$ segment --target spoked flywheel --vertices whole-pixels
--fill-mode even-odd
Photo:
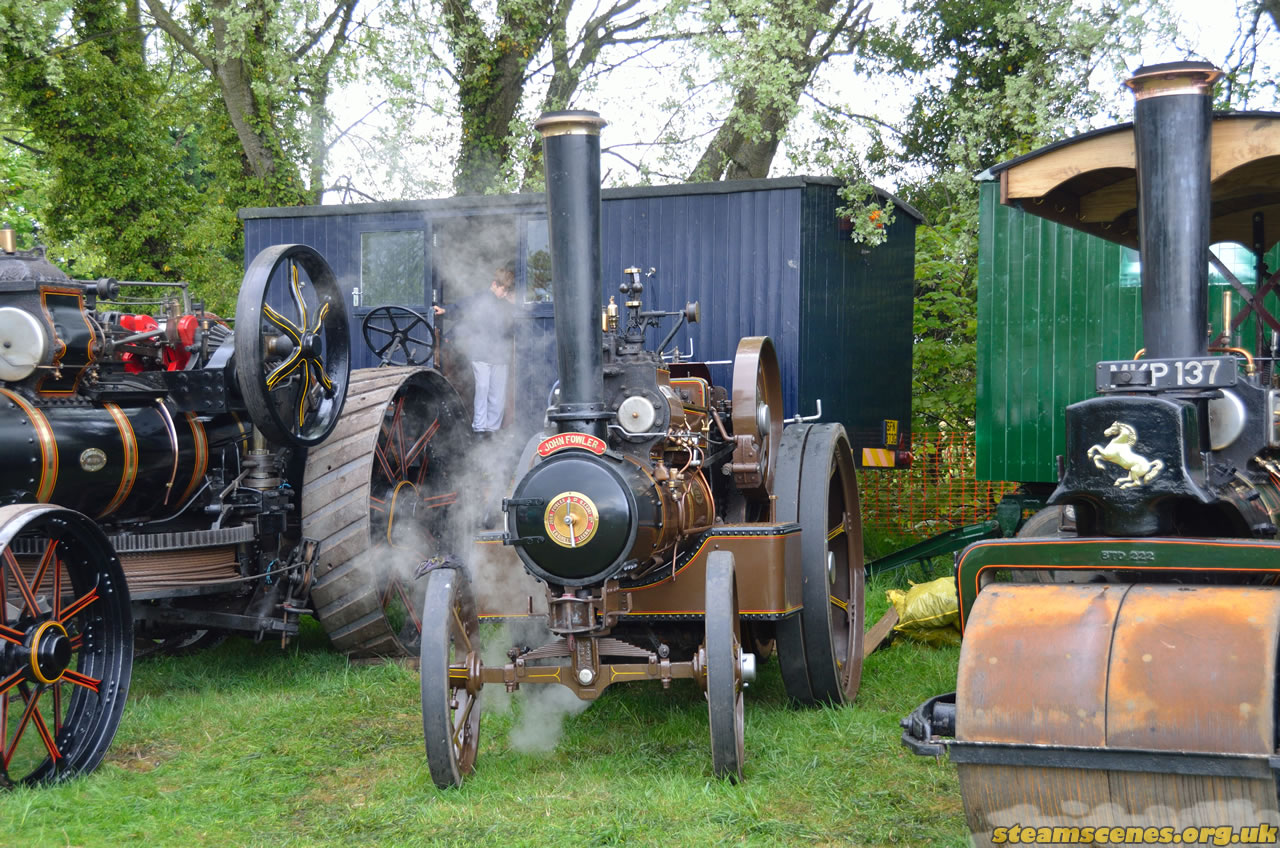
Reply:
[[[432,326],[423,315],[407,307],[392,305],[386,305],[373,308],[361,321],[361,330],[366,344],[383,365],[404,366],[420,366],[430,363],[435,338]]]
[[[712,752],[713,771],[716,777],[726,778],[735,783],[741,781],[744,758],[743,649],[739,640],[737,584],[733,554],[717,550],[709,555],[706,573],[706,606],[704,656]]]
[[[316,614],[336,647],[357,656],[415,656],[418,651],[422,582],[412,578],[421,561],[453,553],[462,524],[459,501],[464,491],[460,464],[470,442],[469,414],[452,388],[438,372],[409,368],[382,368],[353,371],[348,401],[339,426],[323,445],[308,451],[303,492],[303,535],[321,542],[312,597]]]
[[[235,337],[237,382],[252,421],[270,441],[282,445],[313,446],[323,442],[337,425],[345,397],[350,368],[348,316],[336,276],[319,253],[304,244],[267,247],[249,264],[237,302]]]
[[[841,703],[854,699],[860,684],[863,647],[865,571],[857,484],[851,451],[843,427],[838,424],[797,424],[787,428],[780,444],[777,483],[777,520],[798,522],[802,529],[803,606],[799,615],[780,621],[777,628],[777,656],[787,692],[795,701]]]
[[[958,670],[956,738],[949,754],[956,763],[967,822],[977,845],[990,845],[997,828],[1066,825],[1153,829],[1172,835],[1192,826],[1280,824],[1272,762],[1276,735],[1276,668],[1280,638],[1280,594],[1271,588],[1173,585],[1098,584],[1076,585],[999,584],[981,591],[969,614]],[[1233,835],[1232,844],[1257,844],[1248,827]]]
[[[43,505],[27,504],[0,508],[0,605],[3,615],[0,640],[0,786],[58,780],[93,770],[101,762],[117,729],[128,690],[133,660],[132,621],[123,571],[107,539],[94,522],[77,512]]]
[[[479,669],[478,617],[468,578],[462,569],[439,568],[426,574],[420,661],[422,715],[428,765],[434,784],[443,789],[459,786],[474,767],[478,746],[481,715]]]

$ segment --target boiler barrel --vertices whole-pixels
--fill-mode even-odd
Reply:
[[[112,404],[97,406],[42,406],[13,391],[0,388],[0,503],[51,502],[97,518],[159,518],[174,514],[200,489],[209,466],[211,452],[236,449],[235,442],[249,430],[232,416],[221,416],[209,421],[156,404],[127,408]]]

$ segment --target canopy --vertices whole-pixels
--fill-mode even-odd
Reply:
[[[1002,203],[1130,247],[1138,247],[1137,196],[1133,123],[1126,123],[1084,134],[1050,145],[992,168],[989,172],[1000,180]],[[1213,123],[1211,149],[1211,244],[1230,240],[1252,248],[1255,213],[1262,213],[1264,249],[1280,241],[1280,112],[1216,113]]]

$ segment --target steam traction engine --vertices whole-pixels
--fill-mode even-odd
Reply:
[[[1246,305],[1217,334],[1207,324],[1209,242],[1244,242],[1260,257],[1279,235],[1274,216],[1279,203],[1280,119],[1270,113],[1211,114],[1210,103],[1217,70],[1200,62],[1143,67],[1128,84],[1136,94],[1135,121],[1037,151],[998,168],[1004,197],[1031,212],[1123,242],[1141,243],[1144,350],[1133,360],[1097,364],[1097,397],[1067,407],[1061,480],[1031,538],[977,543],[957,557],[957,579],[964,635],[956,693],[930,700],[905,721],[904,742],[921,754],[937,755],[947,748],[957,765],[968,825],[978,845],[990,845],[1014,825],[1119,827],[1126,841],[1182,841],[1182,828],[1233,825],[1232,844],[1270,843],[1256,825],[1280,823],[1277,799],[1277,662],[1280,637],[1280,395],[1275,332],[1268,346],[1260,329],[1254,357],[1231,334],[1248,311],[1280,330],[1261,302],[1280,276],[1260,273],[1256,292],[1233,286]]]
[[[0,251],[0,601],[0,786],[58,778],[91,770],[100,762],[114,734],[126,698],[135,649],[187,650],[231,632],[288,639],[302,614],[315,612],[340,648],[353,652],[389,654],[417,650],[416,608],[395,570],[375,571],[364,553],[433,542],[423,523],[454,503],[448,458],[467,418],[456,397],[437,373],[408,367],[349,372],[347,316],[335,276],[317,252],[300,244],[268,248],[249,265],[239,298],[235,328],[187,300],[185,289],[163,291],[156,314],[138,314],[115,280],[74,281],[46,261],[41,250],[19,251],[6,229]],[[159,284],[130,284],[125,293],[156,292]]]
[[[501,667],[481,661],[475,597],[463,570],[442,567],[427,574],[421,661],[423,719],[429,768],[438,787],[458,786],[473,766],[478,744],[481,687],[559,684],[588,701],[619,681],[691,679],[708,699],[714,772],[738,780],[743,762],[743,689],[753,678],[757,651],[774,643],[788,693],[800,703],[843,702],[854,697],[860,681],[863,625],[863,564],[856,481],[848,441],[839,424],[797,424],[783,429],[780,376],[769,338],[743,338],[734,362],[731,391],[712,384],[705,364],[664,360],[660,349],[644,349],[645,331],[667,318],[697,321],[696,303],[675,314],[644,311],[640,275],[632,269],[622,286],[623,303],[602,308],[600,273],[599,116],[590,111],[545,114],[537,125],[544,137],[560,389],[547,417],[550,431],[529,442],[512,496],[503,502],[507,528],[490,540],[514,548],[526,570],[546,586],[548,643],[513,646]],[[481,578],[480,593],[502,580],[490,572]]]

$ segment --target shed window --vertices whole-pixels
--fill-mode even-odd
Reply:
[[[361,303],[365,306],[376,306],[386,304],[403,304],[417,306],[424,304],[425,280],[425,238],[422,230],[367,232],[361,234]]]
[[[1211,246],[1210,251],[1216,255],[1241,284],[1252,287],[1256,285],[1256,270],[1254,254],[1248,249],[1235,243],[1221,242]],[[1141,283],[1141,265],[1139,251],[1126,247],[1121,250],[1121,273],[1120,286],[1125,287],[1139,287]],[[1228,286],[1228,281],[1217,268],[1211,263],[1209,267],[1208,283],[1212,286]]]
[[[527,247],[525,303],[548,303],[552,302],[551,263],[549,249],[548,226],[546,220],[532,220],[527,223],[526,236]]]

